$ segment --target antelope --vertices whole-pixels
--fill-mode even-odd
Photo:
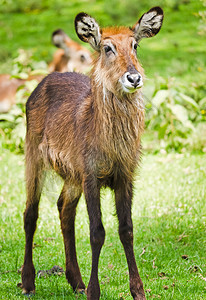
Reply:
[[[79,13],[75,19],[75,27],[78,37],[83,41],[89,43],[96,53],[90,78],[84,75],[73,72],[69,73],[53,73],[44,78],[31,95],[26,104],[27,123],[26,146],[26,182],[27,200],[24,215],[24,225],[26,241],[24,262],[22,270],[22,288],[24,294],[35,293],[35,270],[32,258],[32,248],[38,213],[38,207],[44,179],[44,171],[49,168],[54,169],[65,181],[57,203],[64,242],[66,261],[66,278],[75,292],[85,291],[89,300],[98,300],[100,296],[100,286],[98,278],[98,265],[100,253],[105,239],[105,231],[101,220],[100,193],[101,187],[107,186],[114,190],[116,210],[119,223],[119,234],[126,256],[129,272],[130,291],[134,300],[146,300],[143,285],[138,271],[133,248],[133,226],[131,212],[133,189],[134,173],[141,155],[141,145],[140,138],[144,128],[144,107],[141,91],[143,84],[143,69],[137,59],[136,50],[141,39],[151,37],[157,34],[162,26],[163,12],[160,7],[155,7],[146,12],[131,28],[121,27],[100,28],[95,19],[85,13]],[[83,191],[85,196],[89,218],[90,230],[90,241],[92,252],[92,268],[87,290],[82,278],[77,260],[75,242],[75,223],[76,207]]]
[[[9,74],[0,74],[0,113],[7,113],[15,102],[16,95],[17,89],[27,81],[29,81],[35,79],[39,82],[43,79],[43,76],[41,75],[31,75],[26,79],[15,78],[11,78],[11,75]]]
[[[57,50],[54,54],[53,60],[48,67],[49,72],[59,71],[58,72],[74,71],[86,73],[88,71],[89,71],[92,60],[91,56],[91,52],[82,46],[78,43],[70,39],[63,30],[60,29],[53,32],[52,37],[52,41],[55,46],[62,48]],[[13,78],[8,74],[0,74],[0,113],[5,113],[9,111],[12,106],[15,102],[16,95],[17,89],[27,81],[35,79],[39,82],[42,80],[43,76],[41,75],[30,75],[27,79]]]
[[[15,101],[15,97],[17,89],[22,83],[21,84],[21,79],[11,78],[12,77],[8,74],[0,74],[0,113],[3,113],[8,112],[11,107],[14,103]]]
[[[54,54],[52,62],[49,65],[49,71],[52,72],[56,71],[60,72],[73,71],[84,73],[86,73],[89,69],[91,65],[92,60],[91,56],[91,52],[86,48],[82,46],[78,43],[69,38],[69,37],[63,30],[59,29],[55,31],[54,31],[52,35],[52,42],[56,47],[60,48],[62,48],[57,50]]]

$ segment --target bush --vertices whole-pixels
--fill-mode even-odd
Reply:
[[[35,79],[27,82],[18,89],[16,96],[16,103],[8,113],[4,114],[0,114],[0,130],[2,134],[3,138],[1,141],[1,146],[17,153],[24,153],[24,144],[26,129],[25,105],[27,99],[31,93],[38,83]]]
[[[198,136],[198,132],[197,128],[204,127],[206,120],[206,97],[200,98],[202,95],[201,91],[204,90],[203,84],[195,85],[188,90],[188,87],[178,85],[174,78],[168,78],[167,80],[160,77],[158,77],[154,83],[153,89],[150,93],[151,100],[146,105],[147,112],[146,117],[146,126],[148,130],[154,132],[156,138],[159,142],[160,147],[168,151],[170,149],[181,151],[186,148],[193,148],[193,143],[191,143],[191,136]],[[200,150],[201,152],[204,148],[204,144],[199,136],[199,146],[195,143],[195,150]],[[191,95],[188,95],[189,90]],[[198,127],[203,123],[203,126]]]
[[[0,114],[0,130],[2,138],[0,140],[2,147],[7,148],[18,153],[22,153],[24,150],[24,144],[26,128],[25,105],[27,100],[31,93],[37,85],[38,81],[34,79],[34,80],[27,81],[20,86],[17,91],[16,96],[16,102],[13,106],[9,113]],[[29,75],[41,74],[45,74],[48,72],[46,70],[47,66],[45,62],[37,62],[33,60],[31,51],[26,51],[20,48],[18,57],[13,60],[13,65],[12,76],[18,78],[27,79]]]

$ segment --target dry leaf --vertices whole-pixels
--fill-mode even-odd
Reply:
[[[200,273],[199,277],[203,280],[206,281],[206,277],[203,277]]]
[[[146,251],[146,247],[144,247],[143,249],[142,247],[142,253],[138,256],[141,257]]]
[[[158,275],[159,277],[163,277],[167,275],[163,272],[159,272]]]
[[[157,266],[155,266],[155,262],[156,258],[154,258],[153,263],[153,268],[157,268]]]
[[[17,271],[17,273],[21,274],[23,266],[23,264]]]
[[[190,272],[193,273],[198,271],[199,269],[199,267],[197,266],[191,266],[190,268]]]
[[[101,284],[104,285],[109,283],[110,282],[110,278],[106,275],[104,276],[105,278],[105,280],[101,281]]]
[[[169,289],[169,286],[166,285],[162,287],[166,290]]]
[[[112,270],[114,270],[114,265],[110,264],[108,264],[108,268]]]
[[[44,241],[48,241],[49,242],[55,240],[55,238],[53,237],[46,237],[45,236]]]

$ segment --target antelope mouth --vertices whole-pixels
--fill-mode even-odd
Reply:
[[[143,82],[142,77],[139,72],[134,74],[130,74],[129,72],[126,72],[119,80],[120,83],[124,92],[127,93],[133,93],[143,86]]]
[[[127,86],[122,84],[122,88],[125,93],[133,93],[138,89],[141,87],[135,87],[137,88]]]

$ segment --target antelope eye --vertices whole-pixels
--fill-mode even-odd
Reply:
[[[86,57],[82,54],[80,57],[81,62],[85,62],[86,61]]]
[[[136,42],[133,47],[134,47],[135,50],[137,50],[138,44]]]
[[[111,47],[110,46],[106,46],[104,47],[105,53],[109,53],[111,50],[113,52]]]

